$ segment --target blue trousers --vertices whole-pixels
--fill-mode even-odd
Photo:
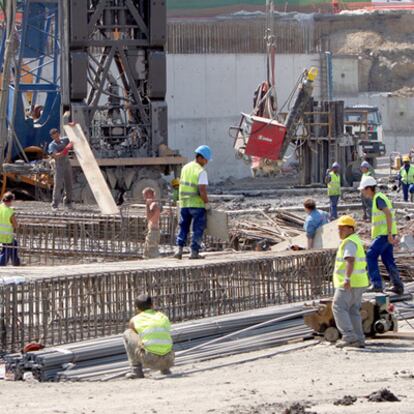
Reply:
[[[372,285],[376,288],[382,288],[382,280],[379,269],[378,260],[380,255],[383,263],[386,268],[393,286],[400,288],[404,286],[400,278],[400,276],[393,254],[393,245],[388,242],[388,236],[379,236],[373,240],[373,241],[367,252],[366,256],[368,268],[368,272]]]
[[[339,196],[329,196],[330,202],[330,219],[333,220],[337,219],[338,217],[337,209],[339,198]]]
[[[199,252],[200,250],[204,231],[206,227],[207,222],[206,217],[206,210],[203,208],[181,208],[180,213],[179,229],[179,233],[177,237],[177,245],[183,248],[186,244],[190,228],[192,222],[192,237],[191,250],[195,252]]]
[[[409,200],[409,194],[413,194],[414,192],[414,184],[406,184],[402,183],[402,187],[404,200],[406,202],[410,201]]]
[[[16,240],[13,241],[13,242],[9,244],[3,243],[2,246],[2,250],[0,254],[0,266],[6,266],[8,263],[10,259],[11,261],[13,266],[20,266],[20,260],[18,256],[18,245]]]

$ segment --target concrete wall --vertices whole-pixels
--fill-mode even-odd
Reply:
[[[342,94],[347,95],[354,94],[359,92],[358,62],[358,60],[353,57],[349,58],[350,57],[335,57],[332,59],[333,89],[335,94]]]
[[[208,167],[210,181],[220,181],[230,176],[240,178],[250,175],[250,168],[243,162],[234,158],[233,141],[228,134],[229,127],[240,122],[240,112],[251,112],[253,93],[258,85],[266,78],[266,59],[264,55],[256,54],[186,54],[167,55],[167,100],[169,107],[169,143],[171,148],[179,149],[183,156],[192,157],[194,149],[200,144],[207,144],[212,147],[214,160]],[[276,67],[277,89],[279,105],[284,103],[294,87],[301,72],[310,65],[319,66],[319,55],[281,55],[276,58]],[[319,96],[319,87],[317,83],[315,96]]]

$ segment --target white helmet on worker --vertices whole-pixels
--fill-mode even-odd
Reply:
[[[377,182],[374,177],[370,176],[365,176],[363,177],[362,178],[359,186],[359,190],[362,190],[368,187],[375,187],[377,184]]]
[[[368,168],[369,170],[370,166],[369,162],[365,161],[363,161],[360,166],[362,168]]]
[[[332,165],[332,169],[339,169],[340,168],[340,164],[338,162],[334,162]]]

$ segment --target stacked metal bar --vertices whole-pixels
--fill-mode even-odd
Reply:
[[[175,324],[172,331],[176,356],[176,365],[216,358],[242,353],[284,344],[293,339],[300,339],[312,336],[312,331],[304,325],[302,314],[311,313],[314,309],[300,305],[293,306],[287,305],[273,307],[194,321]],[[35,378],[41,381],[70,380],[100,380],[110,376],[121,374],[128,369],[128,364],[121,335],[106,338],[70,344],[63,347],[46,349],[21,355],[11,354],[6,357],[6,369],[13,372],[15,379],[21,379],[25,371],[32,371]],[[250,327],[251,329],[231,337],[223,338],[222,342],[209,343],[214,340]],[[269,321],[267,325],[255,328],[255,326]],[[281,318],[285,320],[277,322],[272,321]]]

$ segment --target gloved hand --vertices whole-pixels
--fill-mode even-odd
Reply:
[[[73,144],[71,141],[65,148],[65,149],[72,150],[73,148]]]
[[[205,203],[205,208],[206,212],[210,212],[211,211],[211,207],[209,203]]]
[[[73,143],[70,143],[60,152],[64,155],[68,155],[69,150],[72,150],[73,148]]]

